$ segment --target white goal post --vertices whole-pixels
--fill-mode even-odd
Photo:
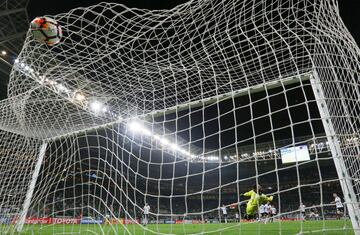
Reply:
[[[60,44],[49,46],[38,43],[29,31],[23,48],[12,69],[7,99],[0,102],[0,231],[6,234],[26,233],[41,234],[77,234],[85,232],[97,234],[142,234],[146,231],[152,234],[201,234],[226,231],[245,234],[248,228],[262,232],[262,223],[254,224],[253,218],[265,223],[276,222],[280,233],[286,233],[285,226],[291,224],[294,233],[301,234],[314,232],[341,231],[360,233],[359,217],[360,173],[360,124],[359,49],[343,23],[335,0],[296,0],[292,1],[274,0],[244,1],[193,0],[169,10],[154,10],[130,9],[120,4],[104,3],[53,16],[65,32]],[[249,206],[247,194],[251,190],[273,197],[269,202],[276,211],[272,218],[262,217],[259,207],[267,202],[260,200]],[[304,220],[320,220],[312,227],[304,226]],[[213,227],[208,223],[227,223],[223,226]],[[332,204],[337,194],[342,203]],[[284,152],[290,153],[292,159],[286,159]]]

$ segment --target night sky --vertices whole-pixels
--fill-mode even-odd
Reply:
[[[121,3],[129,7],[143,8],[148,9],[168,9],[174,7],[179,4],[186,2],[186,0],[116,0],[111,1],[101,0],[67,0],[61,1],[61,4],[49,4],[49,0],[30,0],[28,7],[28,11],[30,19],[34,18],[37,16],[48,15],[52,15],[60,13],[66,12],[76,7],[84,7],[96,4],[102,2],[116,2]],[[359,16],[360,8],[360,0],[339,0],[340,13],[346,25],[353,36],[360,46],[360,20]]]

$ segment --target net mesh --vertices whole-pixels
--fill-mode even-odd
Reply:
[[[276,221],[273,228],[282,234],[337,230],[350,234],[359,228],[359,104],[359,49],[340,18],[336,0],[242,1],[193,0],[169,10],[154,10],[130,9],[120,4],[104,3],[53,16],[61,25],[64,35],[61,43],[50,47],[40,44],[28,32],[23,49],[15,63],[11,74],[7,100],[1,101],[1,165],[2,171],[0,204],[2,230],[11,233],[22,230],[44,235],[49,233],[142,234],[146,231],[156,234],[202,234],[210,232],[229,234],[266,231],[262,223],[253,223],[256,219],[265,223]],[[270,204],[277,210],[272,217],[260,217],[258,210],[264,200],[249,206],[246,194],[254,185],[262,185],[254,192],[274,197]],[[297,149],[308,151],[311,159],[285,164],[285,153]],[[332,193],[340,195],[346,214],[337,214]],[[304,226],[304,219],[320,220],[311,226]],[[326,221],[338,216],[348,218],[335,223]],[[299,220],[290,225],[284,220]],[[221,222],[227,225],[209,224]],[[147,214],[146,204],[151,208]]]

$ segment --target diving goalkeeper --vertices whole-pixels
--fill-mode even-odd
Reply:
[[[258,209],[259,205],[260,205],[273,200],[273,196],[268,196],[264,194],[263,195],[262,188],[259,184],[258,186],[255,185],[252,190],[241,195],[243,196],[250,197],[249,201],[247,202],[246,209],[246,214],[245,218],[248,219],[254,219],[258,211]]]

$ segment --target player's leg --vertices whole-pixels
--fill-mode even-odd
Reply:
[[[144,225],[146,226],[148,222],[148,215],[146,214],[144,214]]]
[[[248,220],[253,219],[254,219],[256,214],[257,214],[256,211],[256,207],[252,206],[247,206],[246,209],[246,216]]]
[[[339,220],[344,216],[344,212],[343,208],[338,208],[339,214]]]
[[[265,213],[264,223],[265,223],[266,225],[269,220],[269,214],[267,213]]]
[[[304,212],[302,212],[302,215],[303,221],[306,221],[306,213]]]

